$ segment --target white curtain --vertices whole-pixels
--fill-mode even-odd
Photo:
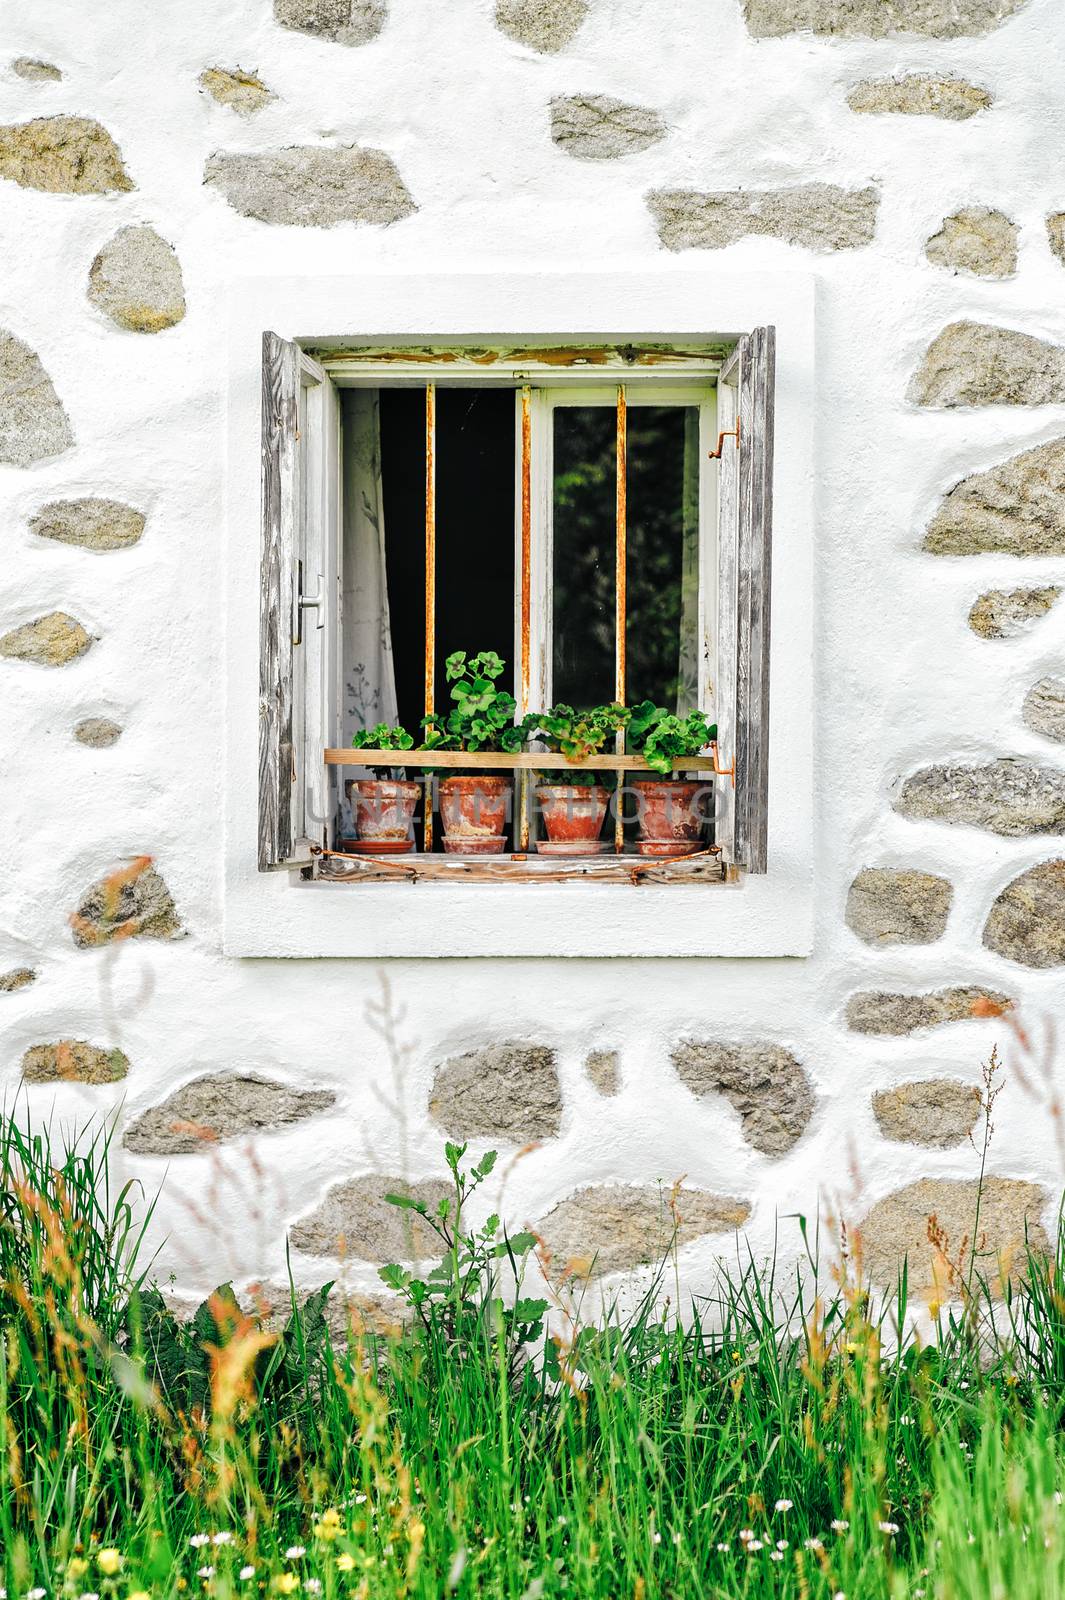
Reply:
[[[387,586],[379,399],[378,390],[353,388],[342,391],[343,448],[342,743],[348,745],[355,731],[396,720],[397,704]],[[350,810],[342,794],[340,798],[342,832],[350,832]]]
[[[683,470],[681,604],[676,712],[683,716],[699,705],[699,631],[698,624],[700,577],[699,481],[699,410],[691,405],[684,410],[685,428]]]

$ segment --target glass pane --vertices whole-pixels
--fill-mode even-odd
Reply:
[[[616,420],[613,406],[579,407],[557,406],[553,412],[554,473],[553,480],[553,699],[582,708],[614,699]]]

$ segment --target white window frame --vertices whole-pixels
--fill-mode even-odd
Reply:
[[[229,298],[229,372],[226,625],[227,663],[224,949],[234,955],[291,957],[344,956],[368,959],[467,956],[796,956],[811,952],[813,923],[812,646],[813,642],[814,284],[804,274],[728,274],[667,268],[652,272],[542,274],[366,275],[341,278],[261,277],[235,282]],[[260,358],[264,328],[318,351],[332,344],[583,342],[677,342],[733,339],[770,322],[777,330],[776,446],[769,785],[770,871],[731,887],[604,883],[407,885],[304,882],[293,872],[256,870],[260,509]],[[322,681],[336,676],[323,640]]]

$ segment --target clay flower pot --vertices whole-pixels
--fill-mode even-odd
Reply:
[[[708,814],[707,802],[713,795],[712,785],[697,780],[637,779],[631,785],[636,795],[638,830],[637,850],[646,855],[690,854],[702,848],[705,822]]]
[[[358,840],[364,842],[384,842],[413,841],[413,817],[421,792],[421,786],[413,781],[357,780],[348,785]]]
[[[486,773],[470,776],[451,776],[439,784],[440,809],[444,832],[444,852],[460,854],[502,854],[505,843],[505,828],[509,813],[512,782],[509,777]]]
[[[541,784],[536,791],[548,840],[554,845],[572,847],[567,853],[597,853],[599,838],[609,801],[610,791],[603,785]]]

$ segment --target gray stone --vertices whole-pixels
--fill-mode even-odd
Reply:
[[[939,876],[911,869],[866,868],[857,874],[849,891],[845,915],[847,924],[860,939],[870,945],[926,944],[939,939],[945,931],[953,897],[953,888],[949,881]]]
[[[208,1145],[287,1126],[319,1114],[334,1105],[336,1097],[332,1091],[302,1089],[255,1074],[221,1072],[206,1075],[189,1082],[158,1105],[144,1112],[127,1128],[123,1140],[125,1147],[136,1154],[169,1155],[195,1153]]]
[[[970,610],[968,622],[973,632],[985,639],[1009,638],[1025,633],[1047,614],[1060,596],[1061,588],[1053,586],[1040,588],[1018,589],[1010,591],[997,590],[989,591],[979,597]]]
[[[578,158],[594,160],[614,159],[642,151],[661,140],[666,135],[666,126],[658,112],[650,108],[627,103],[608,95],[583,94],[555,97],[551,102],[551,134],[553,141],[569,154]]]
[[[881,1132],[889,1139],[928,1148],[949,1148],[964,1142],[970,1136],[980,1114],[983,1101],[979,1088],[950,1079],[939,1078],[900,1084],[873,1096],[874,1114]]]
[[[722,249],[749,235],[768,236],[820,252],[857,248],[873,241],[880,195],[875,188],[849,190],[821,182],[781,189],[707,192],[685,189],[651,191],[646,198],[663,245],[672,251],[687,248]]]
[[[384,1197],[390,1194],[402,1194],[423,1202],[434,1215],[441,1200],[454,1197],[453,1186],[446,1181],[431,1179],[409,1184],[399,1177],[373,1174],[348,1180],[331,1188],[317,1208],[291,1228],[290,1239],[294,1247],[310,1255],[352,1257],[379,1263],[439,1258],[442,1250],[435,1234],[412,1210],[391,1205]]]
[[[411,1319],[411,1310],[399,1296],[390,1294],[370,1295],[354,1293],[342,1284],[334,1284],[324,1304],[324,1319],[337,1349],[370,1338],[397,1338]],[[288,1284],[254,1283],[244,1287],[236,1297],[246,1314],[255,1317],[267,1332],[281,1332],[292,1316],[292,1290]],[[302,1311],[309,1296],[300,1294],[296,1297]]]
[[[959,556],[987,553],[998,553],[1022,556],[1065,556],[1065,515],[1061,509],[1065,492],[1065,439],[1056,439],[1005,460],[989,470],[964,479],[948,493],[935,516],[924,539],[923,548],[933,554]]]
[[[1050,247],[1055,256],[1065,265],[1065,212],[1050,214],[1047,219],[1047,230]]]
[[[956,77],[930,74],[913,74],[900,78],[865,80],[855,85],[847,95],[847,103],[851,110],[860,114],[894,114],[931,116],[954,121],[966,120],[992,104],[993,96],[985,89]]]
[[[767,1155],[780,1156],[792,1149],[811,1119],[816,1099],[804,1068],[788,1050],[774,1044],[726,1044],[715,1042],[683,1041],[673,1049],[671,1059],[684,1086],[698,1096],[722,1094],[740,1115],[743,1136],[752,1147]]]
[[[0,974],[0,993],[7,993],[14,992],[28,986],[35,981],[37,974],[32,968],[19,967]]]
[[[515,41],[541,53],[554,53],[563,49],[575,36],[588,14],[590,0],[496,0],[495,19],[497,27]]]
[[[30,530],[38,536],[96,551],[110,551],[126,548],[136,543],[142,535],[146,519],[143,513],[121,502],[99,498],[84,498],[74,500],[52,502],[42,507],[30,520]]]
[[[928,240],[925,253],[930,262],[953,272],[1000,279],[1012,276],[1016,272],[1018,256],[1018,228],[1003,212],[984,207],[969,207],[944,218],[941,229]]]
[[[24,661],[51,667],[62,666],[84,654],[92,645],[93,639],[78,621],[65,613],[54,612],[9,631],[0,638],[0,657]]]
[[[16,75],[28,81],[60,81],[63,76],[62,71],[54,64],[30,57],[22,56],[12,61],[12,69]]]
[[[970,985],[949,988],[930,993],[911,994],[874,991],[855,993],[846,1004],[846,1022],[850,1030],[864,1034],[897,1037],[908,1035],[923,1029],[999,1014],[1013,1006],[1012,999],[980,986]]]
[[[10,179],[23,187],[56,193],[98,194],[131,191],[134,186],[125,169],[120,151],[105,128],[93,119],[77,116],[59,115],[0,127],[0,178]]]
[[[1033,731],[1056,742],[1065,742],[1065,680],[1046,677],[1035,684],[1029,691],[1023,703],[1022,716],[1024,723]]]
[[[92,748],[106,748],[112,746],[118,739],[123,731],[121,726],[107,718],[92,717],[84,719],[74,726],[73,735],[78,742]]]
[[[589,1053],[585,1062],[585,1070],[588,1077],[600,1094],[609,1097],[615,1095],[620,1087],[619,1057],[617,1051],[597,1050]]]
[[[1049,1199],[1041,1185],[995,1176],[978,1181],[923,1179],[887,1196],[872,1208],[858,1229],[863,1269],[884,1288],[893,1289],[904,1260],[908,1262],[909,1295],[925,1297],[931,1290],[939,1303],[961,1298],[977,1228],[975,1270],[996,1295],[1002,1292],[1005,1281],[1018,1279],[1024,1272],[1026,1243],[1036,1253],[1048,1250],[1048,1239],[1039,1218]]]
[[[1006,838],[1065,832],[1065,772],[1018,759],[1003,758],[979,766],[944,764],[920,769],[905,780],[893,807],[899,814],[914,820],[930,820],[982,828]]]
[[[204,70],[200,75],[198,81],[201,87],[216,103],[226,106],[243,115],[251,115],[276,97],[256,73],[236,68],[211,67]]]
[[[1042,969],[1065,965],[1065,860],[1058,859],[1041,863],[1018,876],[1000,893],[993,905],[984,928],[983,943],[989,950],[1029,968]]]
[[[31,1084],[54,1083],[68,1081],[100,1085],[119,1081],[128,1075],[130,1063],[125,1054],[117,1048],[105,1049],[80,1040],[64,1040],[53,1043],[40,1044],[27,1049],[22,1060],[22,1081]]]
[[[658,1185],[601,1184],[581,1188],[556,1205],[538,1226],[557,1272],[564,1267],[580,1277],[600,1276],[662,1261],[675,1241],[678,1248],[706,1235],[728,1233],[745,1224],[751,1207],[741,1200],[692,1189],[671,1190]]]
[[[144,937],[168,940],[183,936],[184,931],[168,888],[147,857],[139,857],[126,867],[118,869],[96,883],[85,893],[71,921],[75,946],[88,948],[134,937]]]
[[[98,253],[90,267],[88,298],[122,329],[140,333],[155,333],[181,322],[186,312],[181,268],[174,250],[154,229],[146,226],[130,226],[120,230]]]
[[[949,38],[980,35],[997,28],[1027,4],[1027,0],[744,0],[745,17],[751,33],[761,37],[776,37],[800,31],[851,38],[884,38],[908,34],[926,37]]]
[[[21,467],[61,454],[75,442],[69,422],[51,381],[33,350],[8,331],[0,329],[0,462]]]
[[[435,1070],[429,1112],[449,1134],[460,1139],[490,1137],[521,1143],[558,1134],[561,1120],[562,1101],[554,1051],[546,1046],[528,1045],[518,1042],[486,1046],[445,1061]]]
[[[274,18],[281,26],[348,46],[358,46],[369,42],[379,35],[387,18],[387,5],[384,0],[274,0]]]
[[[217,152],[208,159],[204,180],[220,190],[229,204],[243,215],[274,224],[311,227],[331,227],[347,221],[386,225],[411,216],[417,209],[391,157],[381,151],[352,145],[338,148],[322,146],[289,147],[272,153]]]
[[[907,399],[915,405],[943,409],[996,405],[1036,405],[1065,403],[1065,349],[1017,330],[962,320],[947,326],[930,345],[909,387]]]

